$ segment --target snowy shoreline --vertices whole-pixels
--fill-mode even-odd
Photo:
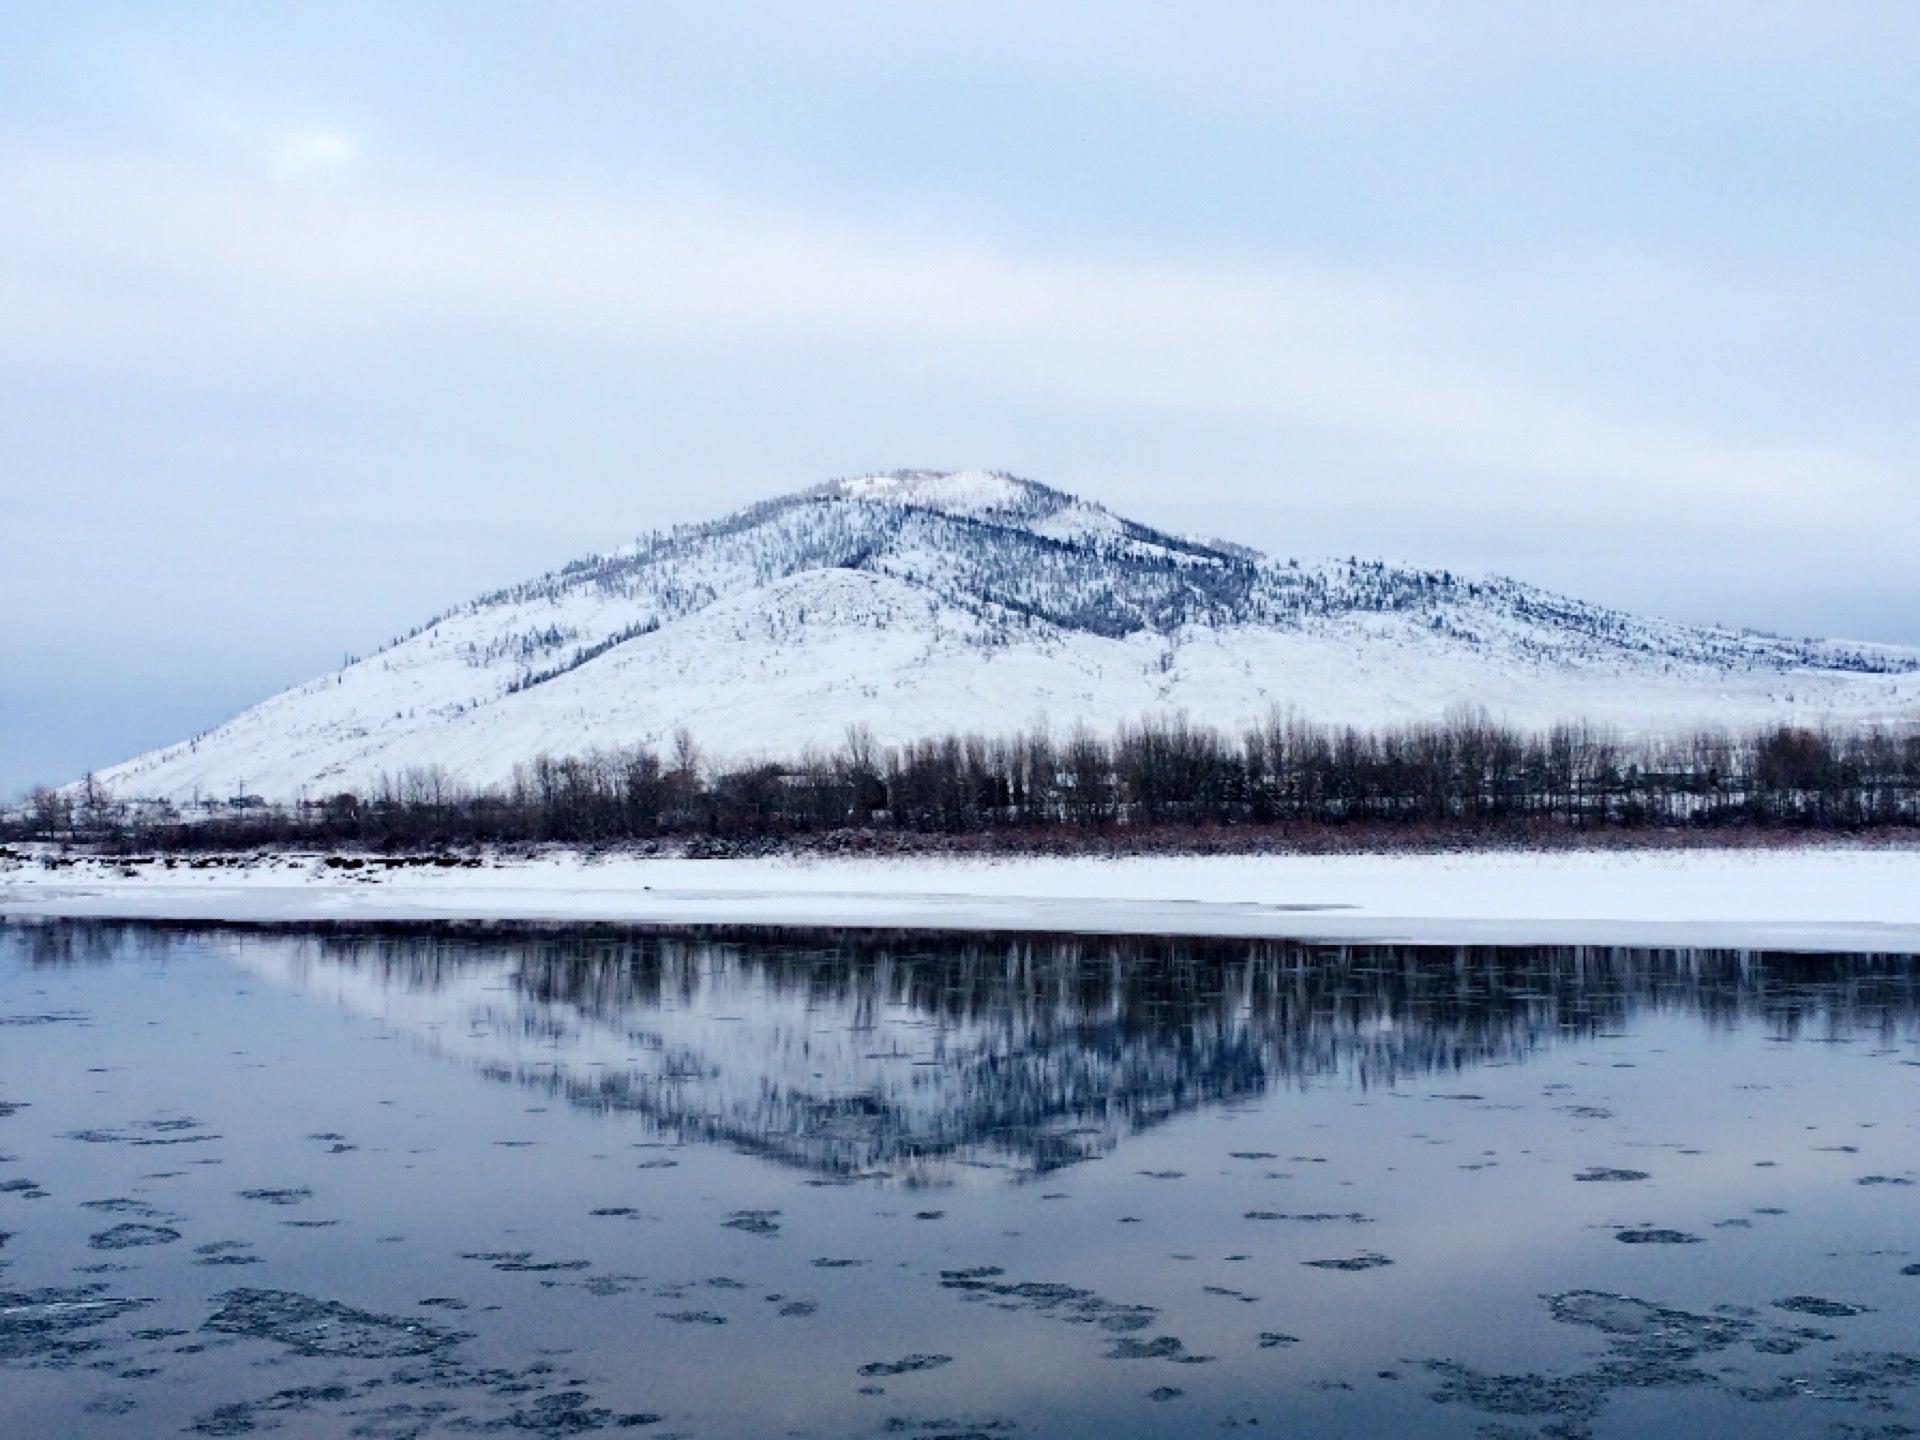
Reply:
[[[1821,847],[1785,850],[1602,851],[1095,858],[685,859],[556,852],[458,867],[424,864],[343,868],[312,855],[234,857],[215,864],[89,858],[49,868],[35,858],[0,861],[0,919],[83,918],[255,923],[496,921],[863,928],[1210,936],[1431,944],[1559,944],[1920,953],[1920,850]]]

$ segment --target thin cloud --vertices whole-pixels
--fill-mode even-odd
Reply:
[[[271,145],[269,163],[273,174],[283,177],[340,171],[354,164],[360,156],[360,145],[350,136],[335,131],[312,131],[285,136]]]
[[[66,275],[111,272],[124,330],[172,338],[184,287],[207,298],[215,315],[237,296],[319,333],[433,321],[499,323],[614,340],[824,337],[908,348],[957,380],[1087,405],[1270,417],[1378,437],[1507,473],[1630,487],[1700,504],[1759,500],[1780,507],[1902,495],[1904,479],[1873,457],[1817,444],[1768,446],[1641,423],[1438,360],[1411,336],[1421,296],[1382,277],[1278,259],[1262,264],[1172,263],[1028,252],[941,236],[773,214],[685,195],[637,205],[566,194],[463,192],[355,181],[319,191],[262,185],[234,172],[36,149],[6,156],[15,201],[0,218],[0,287],[70,292],[0,323],[0,341],[28,353],[65,312],[86,313],[95,346],[102,330],[99,299]],[[348,168],[358,151],[344,135],[314,131],[276,150],[275,173]],[[57,273],[25,261],[52,255],[62,260]]]

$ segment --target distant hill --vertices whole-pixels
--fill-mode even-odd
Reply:
[[[1237,545],[1163,534],[1078,497],[1000,473],[907,471],[836,481],[598,555],[454,608],[383,651],[268,699],[206,734],[103,770],[98,778],[121,797],[322,796],[430,764],[469,784],[499,783],[529,757],[643,743],[666,748],[684,727],[710,759],[795,755],[808,746],[834,746],[857,723],[883,744],[933,734],[1111,726],[1161,712],[1229,728],[1284,708],[1316,721],[1370,725],[1435,719],[1464,704],[1523,727],[1583,719],[1637,731],[1795,719],[1876,720],[1920,715],[1920,650],[1771,636],[1632,616],[1509,580],[1361,561],[1277,560]]]

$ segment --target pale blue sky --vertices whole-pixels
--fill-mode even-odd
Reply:
[[[1360,552],[1505,571],[1607,602],[1690,618],[1919,643],[1920,7],[1909,4],[1014,4],[52,4],[0,1],[0,795],[182,736],[476,592],[660,526],[845,473],[907,465],[987,465],[1084,492],[1147,521],[1299,554]]]

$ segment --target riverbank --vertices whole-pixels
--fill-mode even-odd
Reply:
[[[1920,849],[1826,846],[1800,849],[1493,851],[1416,854],[1091,857],[686,858],[553,850],[530,855],[351,857],[295,854],[121,859],[20,854],[0,860],[0,917],[149,919],[267,923],[462,920],[802,926],[1237,936],[1440,944],[1581,944],[1920,953]]]

